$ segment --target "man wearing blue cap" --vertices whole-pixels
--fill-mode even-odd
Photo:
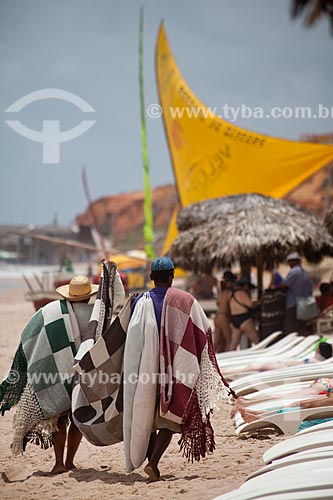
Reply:
[[[159,257],[152,261],[150,277],[155,286],[147,293],[142,294],[135,299],[127,332],[124,359],[124,436],[126,467],[129,472],[141,465],[147,457],[148,463],[144,469],[151,482],[160,480],[160,473],[158,467],[159,461],[169,445],[174,433],[181,433],[180,448],[189,461],[199,460],[215,448],[214,434],[210,421],[210,414],[218,398],[226,394],[225,389],[227,385],[218,368],[212,342],[212,334],[210,324],[199,302],[188,292],[172,287],[174,276],[174,263],[169,257]],[[136,382],[132,383],[134,371],[136,371]],[[157,375],[157,382],[150,381]]]
[[[154,283],[155,287],[148,291],[152,300],[157,324],[158,332],[160,332],[162,311],[164,300],[168,288],[172,286],[174,275],[174,264],[170,257],[165,256],[154,259],[151,265],[151,271],[150,278]],[[157,466],[161,457],[166,450],[170,443],[174,432],[180,432],[180,428],[175,424],[168,427],[168,421],[165,421],[166,426],[160,429],[158,434],[154,431],[152,431],[147,452],[147,457],[150,463],[145,467],[145,471],[148,475],[151,482],[157,481],[160,476]],[[143,294],[140,294],[135,300],[132,307],[132,314],[139,300],[142,298]]]
[[[155,286],[149,292],[153,302],[158,328],[158,332],[160,330],[162,310],[164,298],[168,288],[172,286],[173,281],[174,277],[174,264],[170,257],[164,256],[166,257],[159,257],[154,260],[151,265],[151,270],[150,279],[154,282]],[[133,304],[132,313],[137,303],[143,294],[140,294],[135,300]]]

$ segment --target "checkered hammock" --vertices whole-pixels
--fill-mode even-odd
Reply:
[[[36,312],[25,328],[21,336],[21,341],[13,360],[12,366],[7,377],[0,386],[0,410],[1,414],[15,406],[15,412],[13,421],[14,433],[12,448],[14,454],[22,453],[28,440],[46,449],[53,444],[54,433],[57,429],[57,422],[59,415],[70,412],[74,375],[73,365],[74,358],[81,341],[88,342],[98,334],[98,325],[104,325],[110,320],[113,302],[113,286],[116,269],[114,263],[103,264],[102,276],[99,289],[88,330],[88,339],[81,339],[77,320],[71,303],[65,300],[58,300],[48,304]]]
[[[117,317],[108,328],[103,331],[101,336],[89,350],[83,353],[83,347],[79,350],[74,367],[78,374],[78,383],[73,390],[72,405],[72,417],[75,424],[88,441],[96,446],[105,446],[114,444],[123,440],[123,359],[127,328],[129,322],[131,307],[131,297],[129,297]]]

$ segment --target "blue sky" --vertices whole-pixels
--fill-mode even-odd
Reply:
[[[86,165],[92,198],[143,189],[140,132],[140,111],[138,77],[138,28],[140,6],[144,5],[145,94],[146,106],[158,102],[154,61],[155,44],[159,23],[163,18],[173,53],[185,79],[197,96],[205,105],[218,108],[223,105],[260,107],[310,106],[315,112],[320,104],[332,108],[333,42],[327,21],[322,21],[313,29],[304,29],[301,20],[291,21],[289,16],[290,0],[240,0],[233,2],[226,0],[34,0],[0,0],[0,107],[1,161],[0,224],[49,224],[57,214],[60,225],[69,224],[87,207],[81,181],[81,166]],[[9,119],[20,120],[25,126],[41,131],[43,120],[59,120],[62,131],[74,127],[84,119],[96,120],[95,126],[75,140],[60,145],[60,164],[43,164],[42,144],[24,138],[15,132],[4,122]],[[297,140],[302,133],[333,132],[333,117],[324,119],[248,119],[239,117],[235,123],[245,128],[272,135]],[[173,182],[173,174],[161,119],[147,119],[148,137],[152,187]],[[14,116],[4,111],[23,95],[46,88],[58,88],[78,95],[95,109],[95,113],[84,114],[72,104],[54,99],[32,103]]]

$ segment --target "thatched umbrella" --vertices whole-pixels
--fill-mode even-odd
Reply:
[[[177,266],[198,272],[210,273],[214,267],[226,267],[237,261],[247,261],[257,265],[258,271],[258,287],[262,288],[262,263],[271,264],[283,262],[290,251],[296,250],[305,256],[309,262],[319,262],[324,256],[333,256],[333,239],[316,216],[305,211],[287,201],[257,194],[243,194],[230,196],[209,200],[186,207],[180,211],[177,222],[180,233],[171,246],[169,253]]]

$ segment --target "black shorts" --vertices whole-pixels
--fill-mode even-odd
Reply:
[[[234,327],[238,329],[239,329],[244,322],[252,318],[252,314],[249,312],[246,313],[238,315],[232,315],[231,318],[231,322]]]

